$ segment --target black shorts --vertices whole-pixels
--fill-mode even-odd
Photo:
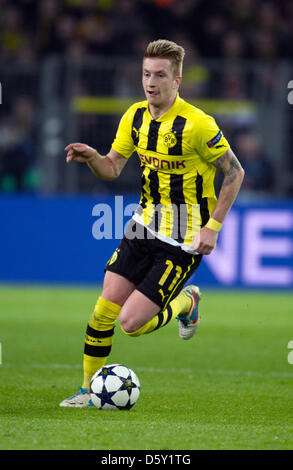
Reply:
[[[179,248],[164,242],[157,238],[148,239],[146,235],[141,239],[136,238],[129,239],[126,232],[118,247],[113,254],[107,263],[105,271],[111,271],[124,277],[135,284],[137,290],[138,290],[160,307],[162,312],[171,300],[177,296],[186,282],[192,275],[198,267],[202,259],[202,255],[192,255]],[[145,228],[145,233],[149,233]]]

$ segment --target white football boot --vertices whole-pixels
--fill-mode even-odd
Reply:
[[[187,340],[191,338],[196,332],[199,326],[200,320],[199,312],[198,307],[200,299],[201,294],[199,289],[200,288],[194,285],[188,285],[180,292],[184,292],[191,300],[191,306],[188,312],[180,314],[175,318],[178,320],[179,334],[180,338]]]
[[[79,387],[79,392],[78,392],[72,396],[62,401],[59,405],[59,406],[64,407],[74,407],[79,408],[89,406],[93,406],[93,404],[90,398],[90,394],[88,393],[86,388]]]

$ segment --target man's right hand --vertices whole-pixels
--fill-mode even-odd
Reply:
[[[120,174],[128,159],[124,157],[112,148],[108,154],[104,156],[100,155],[94,148],[82,143],[72,143],[65,147],[64,151],[67,151],[66,162],[69,163],[73,161],[81,163],[86,163],[94,174],[101,179],[107,181],[111,181],[117,178]]]
[[[67,151],[66,162],[69,163],[72,161],[74,161],[82,163],[90,163],[97,155],[97,151],[91,147],[85,144],[79,143],[73,143],[66,146],[64,150]]]

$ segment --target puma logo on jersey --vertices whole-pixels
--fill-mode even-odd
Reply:
[[[139,131],[134,127],[132,129],[135,133],[137,139],[139,136]]]

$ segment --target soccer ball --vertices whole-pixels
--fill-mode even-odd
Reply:
[[[119,409],[119,410],[132,408],[139,398],[140,390],[140,383],[138,378],[134,372],[126,366],[119,364],[113,364],[109,365],[106,365],[98,370],[91,379],[90,386],[90,394],[93,404],[99,409]]]

